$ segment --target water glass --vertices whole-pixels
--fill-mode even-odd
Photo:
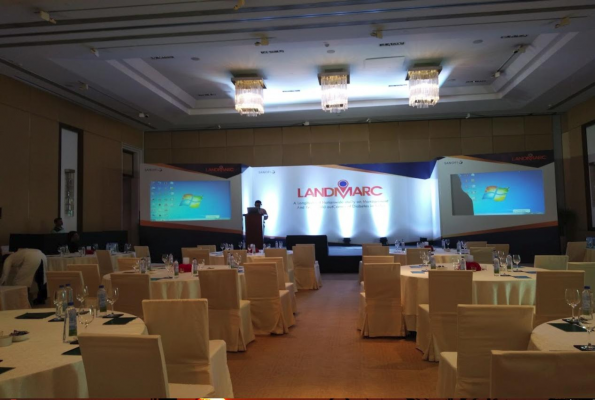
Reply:
[[[64,304],[66,301],[66,292],[63,290],[57,289],[54,293],[54,298],[53,303],[56,309],[56,318],[62,318],[63,316],[63,310]]]
[[[494,258],[493,263],[494,276],[499,276],[501,275],[500,266],[500,261],[498,257]]]
[[[89,308],[85,309],[81,308],[79,312],[79,318],[80,322],[84,325],[85,329],[85,331],[88,327],[88,326],[93,320],[95,316],[95,307],[91,305]]]
[[[84,287],[81,292],[77,293],[76,297],[79,302],[81,303],[80,307],[82,308],[84,307],[86,298],[88,297],[89,291],[87,286],[84,286]]]
[[[590,334],[595,328],[595,324],[593,312],[593,304],[586,305],[581,305],[581,315],[578,319],[580,325],[587,331],[588,335],[588,345],[581,346],[581,350],[588,351],[594,351],[595,347],[591,343]]]
[[[111,292],[108,296],[107,298],[107,302],[111,305],[111,313],[106,317],[114,317],[115,313],[114,312],[114,305],[118,299],[119,297],[119,291],[117,287],[113,287]]]
[[[168,264],[169,256],[168,254],[163,254],[162,256],[162,260],[165,265],[167,265]]]
[[[521,261],[521,259],[520,255],[516,254],[514,255],[513,256],[513,262],[515,266],[515,272],[518,272],[519,268],[519,265]]]
[[[567,288],[565,291],[565,297],[567,304],[571,307],[572,311],[572,322],[575,323],[576,319],[574,314],[574,310],[576,306],[580,303],[580,294],[578,289],[571,289]]]

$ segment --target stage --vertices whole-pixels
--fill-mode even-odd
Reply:
[[[351,273],[358,274],[359,263],[362,259],[362,246],[351,246],[329,245],[329,254],[326,262],[320,264],[321,269],[321,273]]]

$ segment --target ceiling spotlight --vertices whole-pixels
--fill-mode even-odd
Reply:
[[[501,71],[496,71],[493,75],[494,78],[499,78],[501,75]]]
[[[348,85],[350,82],[350,77],[348,73],[339,69],[338,71],[327,71],[319,75],[319,83],[321,86],[322,91],[321,102],[322,109],[326,112],[335,113],[340,113],[348,109]]]
[[[265,87],[263,79],[258,77],[242,77],[231,79],[235,86],[235,109],[242,115],[253,117],[264,114],[264,103],[263,90]]]
[[[380,29],[379,29],[372,31],[371,34],[372,37],[377,37],[375,38],[382,39],[383,37],[383,31]]]
[[[569,25],[571,21],[569,17],[563,17],[555,26],[555,28],[558,29],[565,26]]]
[[[520,45],[515,49],[513,53],[516,54],[521,54],[525,53],[528,48],[528,45],[524,44]]]
[[[141,118],[149,118],[149,115],[143,112],[139,112],[138,117]]]
[[[466,118],[466,119],[470,119],[472,115],[470,114],[472,113],[467,113]]]
[[[269,45],[269,41],[267,37],[263,37],[260,41],[255,42],[255,46],[267,46]]]
[[[96,48],[92,48],[90,49],[92,54],[93,54],[97,57],[99,57],[99,52]]]
[[[48,12],[41,10],[40,9],[39,14],[41,19],[50,23],[55,24],[56,24],[57,21],[55,19],[51,18],[50,14]]]
[[[309,126],[310,124],[310,122],[309,121],[305,121],[303,124],[303,126]]]
[[[439,82],[438,77],[442,67],[435,65],[429,65],[427,66],[416,66],[408,71],[407,79],[409,80],[409,105],[416,108],[427,108],[436,105],[439,100]]]
[[[79,82],[79,89],[82,90],[89,90],[89,86],[88,83],[83,82]]]
[[[238,0],[237,4],[234,6],[233,10],[236,11],[240,9],[241,7],[245,5],[245,0]]]
[[[367,118],[366,121],[367,123],[371,123],[372,121],[372,119],[371,118]]]

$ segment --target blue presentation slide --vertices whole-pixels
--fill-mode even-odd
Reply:
[[[150,188],[150,221],[191,221],[214,220],[231,220],[231,206],[230,181],[152,181]]]
[[[451,189],[453,209],[453,215],[516,215],[545,214],[543,175],[541,170],[527,170],[525,171],[517,171],[478,173],[456,174],[451,175]]]

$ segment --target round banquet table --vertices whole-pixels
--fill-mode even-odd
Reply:
[[[567,325],[569,324],[560,319],[539,325],[533,330],[529,344],[528,350],[551,351],[581,351],[572,346],[577,345],[586,345],[588,342],[588,334],[586,331],[578,332],[566,332],[549,324],[553,323]],[[595,332],[591,332],[591,343],[595,345]]]
[[[86,255],[82,256],[76,255],[68,255],[64,256],[56,255],[50,255],[46,257],[48,262],[47,271],[65,271],[67,265],[72,264],[98,264],[97,256],[93,255]],[[112,264],[114,271],[118,271],[118,263],[116,259],[126,257],[135,257],[135,252],[129,253],[117,253],[111,256]]]
[[[163,267],[158,266],[155,270],[149,272],[151,279],[151,299],[196,299],[201,298],[200,285],[199,279],[195,277],[189,272],[180,272],[179,278],[173,279],[169,279],[170,273]],[[247,300],[247,293],[245,277],[244,273],[239,273],[240,287],[240,295],[242,300]],[[102,282],[107,292],[111,291],[111,273],[103,276]],[[230,267],[226,265],[211,265],[206,269],[229,269]],[[133,273],[138,274],[138,272],[117,272],[113,274],[124,274]]]
[[[48,322],[53,316],[41,319],[15,319],[15,317],[29,312],[53,312],[55,309],[36,309],[34,310],[17,310],[0,312],[0,326],[5,333],[16,329],[30,332],[28,340],[13,343],[9,346],[0,348],[1,360],[0,367],[15,368],[0,374],[0,398],[22,398],[26,397],[49,398],[81,398],[88,397],[87,383],[81,355],[62,355],[77,345],[64,344],[62,340],[63,322]],[[147,333],[146,327],[142,320],[138,318],[124,325],[102,325],[110,319],[95,318],[86,330],[87,333],[142,335]],[[85,332],[84,326],[79,325],[79,332]],[[110,357],[107,351],[105,357]]]
[[[511,276],[493,276],[493,265],[481,264],[486,270],[474,272],[473,277],[473,304],[498,305],[534,305],[535,299],[535,281],[536,277],[535,273],[518,272],[510,273]],[[429,304],[429,286],[428,273],[419,273],[423,269],[409,266],[401,266],[401,297],[403,313],[408,331],[416,331],[418,304]],[[543,269],[523,267],[522,271],[543,271]],[[525,276],[529,279],[514,278],[515,276]],[[447,267],[439,270],[447,270],[452,269]]]

